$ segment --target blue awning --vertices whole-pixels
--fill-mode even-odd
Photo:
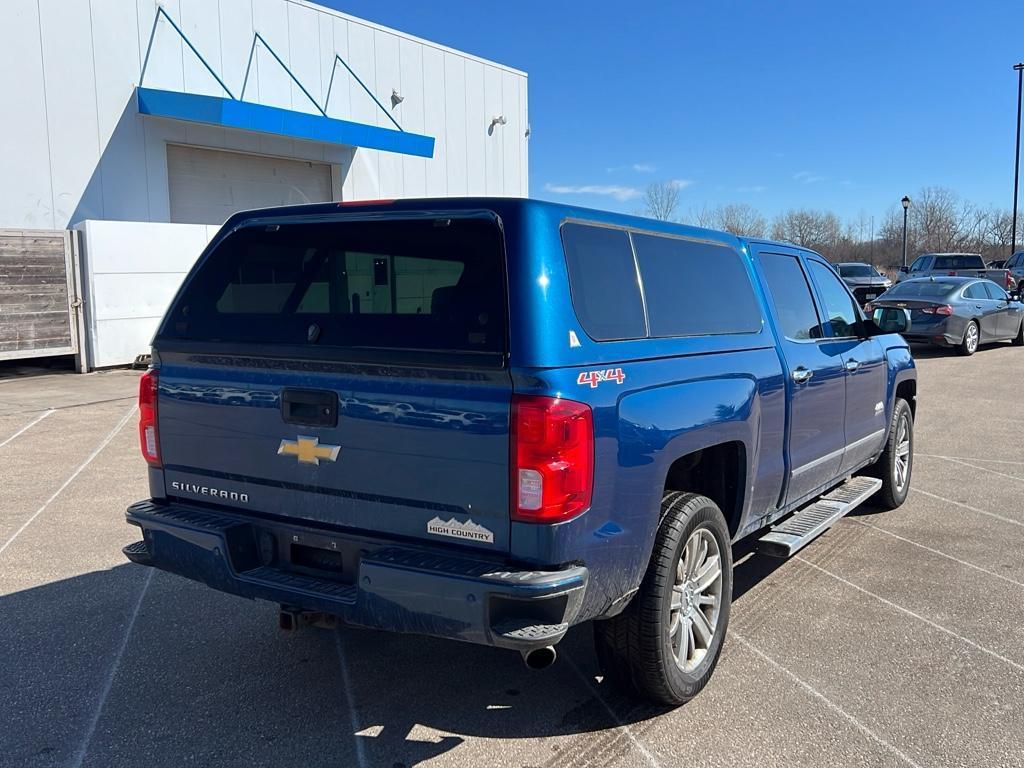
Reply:
[[[433,156],[435,138],[427,136],[365,124],[226,98],[139,87],[137,91],[138,110],[141,114],[320,142],[366,148],[428,158]]]

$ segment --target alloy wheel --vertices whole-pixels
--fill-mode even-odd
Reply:
[[[973,353],[977,349],[979,336],[977,324],[970,323],[966,330],[966,334],[965,343],[968,350]]]
[[[721,554],[718,543],[708,528],[698,528],[690,536],[681,550],[672,590],[668,624],[668,635],[673,654],[679,667],[688,672],[697,667],[705,657],[714,639],[721,607],[723,578]]]
[[[900,418],[897,426],[895,455],[893,469],[895,487],[898,493],[902,493],[909,478],[910,456],[910,426],[908,417],[904,414]]]

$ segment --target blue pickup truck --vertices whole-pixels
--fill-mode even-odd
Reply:
[[[140,440],[152,497],[129,507],[126,520],[142,530],[142,539],[124,549],[128,559],[203,582],[217,590],[278,603],[282,628],[335,622],[517,649],[531,668],[548,666],[569,626],[592,620],[598,656],[606,677],[646,699],[677,705],[697,694],[712,675],[727,630],[732,592],[732,543],[756,533],[766,555],[789,556],[869,496],[882,508],[898,507],[909,493],[917,373],[902,332],[907,314],[883,308],[866,318],[836,272],[818,254],[792,246],[622,215],[527,200],[474,198],[310,205],[239,213],[226,222],[182,285],[153,341],[153,364],[140,383]]]

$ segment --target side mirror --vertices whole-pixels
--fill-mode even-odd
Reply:
[[[909,266],[903,266],[900,267],[898,271],[902,273],[909,273],[910,269]]]
[[[900,334],[905,333],[911,328],[911,323],[909,311],[900,308],[878,307],[873,310],[871,317],[871,321],[878,329],[883,334],[895,333]]]
[[[1009,294],[1009,300],[1015,302],[1021,302],[1021,296],[1019,292],[1015,291],[1011,291]]]

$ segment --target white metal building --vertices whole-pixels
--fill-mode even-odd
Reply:
[[[0,121],[0,358],[62,353],[75,344],[74,297],[83,298],[90,367],[127,362],[141,352],[180,280],[215,227],[237,209],[314,201],[431,196],[527,194],[527,77],[522,72],[299,0],[5,0],[0,5],[0,82],[5,118]],[[31,275],[32,243],[70,228],[84,232],[81,280],[74,279],[75,254],[67,254],[66,289],[71,327],[59,346],[30,321],[32,302],[23,289]],[[61,297],[50,295],[45,306],[52,322]]]

